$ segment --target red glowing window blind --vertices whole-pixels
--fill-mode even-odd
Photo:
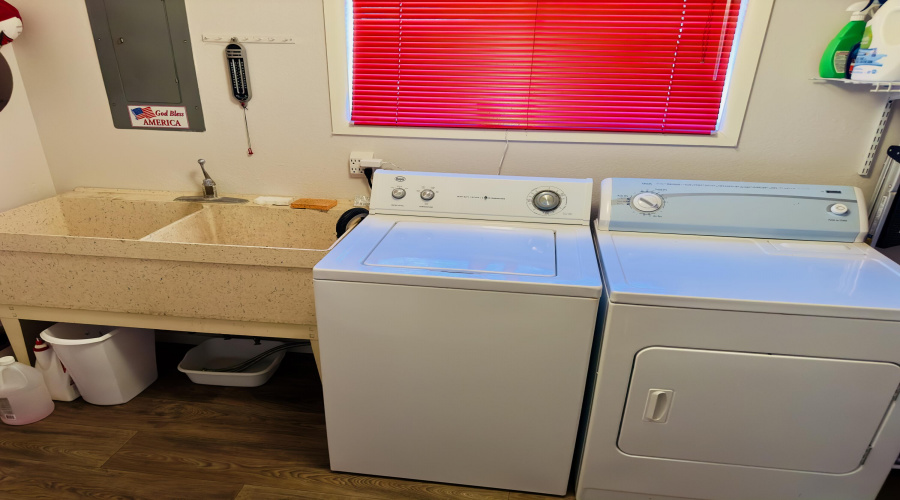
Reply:
[[[510,0],[470,1],[444,0],[398,1],[352,0],[353,24],[351,122],[358,125],[702,134],[715,133],[742,0],[637,0],[599,1]]]

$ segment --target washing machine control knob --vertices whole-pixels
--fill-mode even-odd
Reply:
[[[844,204],[840,203],[836,203],[830,207],[830,212],[835,215],[843,216],[848,214],[850,210],[848,206]]]
[[[560,195],[553,191],[545,190],[536,194],[533,198],[533,202],[536,208],[542,211],[547,212],[551,211],[559,207],[561,200]]]
[[[647,192],[636,194],[632,199],[631,202],[632,207],[640,212],[649,213],[654,212],[662,208],[663,200],[661,196],[655,193]]]
[[[423,200],[428,201],[433,199],[435,195],[434,191],[430,189],[425,189],[420,192],[420,196]]]
[[[391,194],[394,199],[399,199],[397,200],[404,198],[406,194],[406,190],[402,188],[397,188],[393,189]]]

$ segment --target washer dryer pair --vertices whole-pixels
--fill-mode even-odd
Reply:
[[[576,495],[579,500],[696,499],[712,500],[817,499],[874,499],[900,451],[900,412],[896,411],[900,382],[900,267],[862,242],[868,229],[861,191],[850,187],[658,180],[604,179],[596,238],[604,283],[605,317],[599,359],[592,371],[592,401],[578,469]]]

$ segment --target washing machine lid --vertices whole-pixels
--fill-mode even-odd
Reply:
[[[600,298],[602,286],[596,255],[589,227],[583,226],[430,218],[389,215],[370,215],[334,247],[314,269],[314,279],[516,292]]]
[[[396,223],[363,262],[367,266],[414,269],[467,273],[488,273],[551,277],[556,275],[556,255],[555,234],[552,229],[515,228],[500,226],[463,225],[446,223],[401,221]]]
[[[859,243],[823,242],[597,231],[597,239],[604,279],[612,303],[795,314],[900,321],[900,267],[867,245]]]

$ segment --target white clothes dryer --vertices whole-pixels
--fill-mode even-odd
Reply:
[[[864,203],[860,191],[852,187],[633,179],[604,179],[596,235],[605,288],[605,320],[576,492],[578,500],[696,499],[713,500],[836,499],[874,499],[900,450],[900,416],[896,409],[900,372],[900,267],[861,241],[867,231]]]
[[[330,463],[332,470],[564,495],[568,485],[602,287],[590,226],[591,180],[462,175],[378,170],[374,176],[370,215],[343,238],[313,270]]]

